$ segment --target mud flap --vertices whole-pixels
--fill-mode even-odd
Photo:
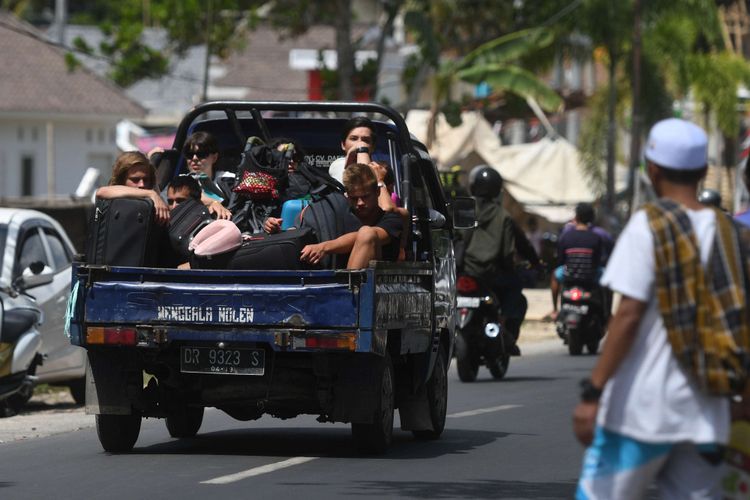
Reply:
[[[377,405],[380,392],[380,381],[384,367],[384,357],[376,355],[357,355],[348,357],[340,366],[337,379],[333,389],[333,405],[331,417],[334,421],[343,422],[372,423],[373,416]]]
[[[134,381],[134,373],[140,375],[134,354],[117,350],[104,350],[88,351],[88,360],[86,376],[86,414],[132,415],[132,402],[139,397],[142,390],[142,381]]]
[[[433,426],[429,409],[428,398],[426,388],[424,384],[417,393],[406,398],[399,400],[399,414],[401,425],[401,429],[407,431],[433,430]]]
[[[429,408],[426,385],[435,366],[434,359],[437,355],[432,356],[432,363],[430,363],[430,356],[424,353],[411,356],[409,367],[404,374],[411,378],[411,384],[397,384],[397,403],[402,430],[432,430],[432,423]]]

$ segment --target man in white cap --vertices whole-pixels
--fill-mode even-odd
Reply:
[[[672,344],[675,325],[691,332],[700,331],[695,315],[696,305],[718,308],[710,313],[724,317],[723,304],[706,305],[715,284],[701,270],[710,262],[712,272],[716,263],[711,251],[714,246],[725,248],[727,227],[731,235],[731,220],[713,208],[704,206],[696,200],[697,188],[707,169],[707,136],[700,127],[680,119],[668,119],[659,122],[651,129],[645,151],[648,173],[660,201],[646,205],[632,216],[619,238],[601,280],[602,284],[621,294],[620,304],[610,324],[608,336],[600,357],[589,378],[581,382],[581,400],[573,415],[574,431],[580,442],[587,446],[576,498],[644,498],[650,485],[655,482],[662,498],[720,498],[719,482],[722,472],[722,447],[728,440],[730,421],[730,402],[727,396],[716,396],[700,388],[696,378],[685,368]],[[740,296],[739,318],[747,318],[741,276],[729,271],[723,276]],[[746,320],[740,319],[738,328],[748,328]],[[718,265],[724,266],[726,257],[720,255]],[[739,255],[733,263],[741,263]]]

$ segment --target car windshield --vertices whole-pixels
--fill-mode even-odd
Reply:
[[[2,269],[3,262],[3,258],[5,251],[6,240],[7,232],[7,225],[0,225],[0,269]]]

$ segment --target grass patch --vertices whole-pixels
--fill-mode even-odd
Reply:
[[[54,386],[47,384],[40,384],[35,386],[33,394],[36,395],[41,395],[50,394],[68,391],[68,388],[64,386]]]

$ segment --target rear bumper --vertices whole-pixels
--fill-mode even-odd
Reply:
[[[264,346],[275,352],[347,352],[384,354],[387,337],[386,330],[335,329],[251,328],[235,328],[221,325],[210,327],[173,325],[167,326],[133,325],[136,332],[136,345],[126,346],[145,351],[157,351],[167,349],[177,345],[200,344],[223,344],[236,347],[249,346],[255,347]],[[84,328],[82,344],[86,348],[107,346],[100,344],[86,344],[86,332]]]

